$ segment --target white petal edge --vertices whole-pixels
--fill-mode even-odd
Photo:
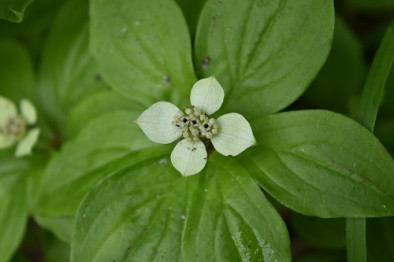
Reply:
[[[182,134],[182,130],[178,129],[172,122],[179,111],[179,108],[172,104],[164,101],[161,101],[156,103],[151,106],[140,115],[136,122],[140,127],[149,139],[157,143],[163,144],[167,144],[173,142],[179,138]]]
[[[23,117],[28,124],[33,124],[35,123],[37,119],[37,115],[36,110],[34,106],[30,101],[26,99],[22,99],[20,103],[21,113]]]
[[[198,81],[194,84],[192,89],[190,98],[192,106],[197,106],[207,114],[210,115],[217,111],[221,106],[223,102],[224,98],[224,91],[219,82],[213,77],[202,79]]]
[[[256,141],[249,123],[243,116],[237,113],[230,113],[222,116],[217,119],[218,127],[218,134],[211,139],[213,145],[216,151],[226,156],[230,155],[235,156],[239,154],[248,148],[256,144]]]
[[[188,139],[185,139],[177,143],[171,154],[171,161],[174,167],[184,176],[190,176],[198,173],[205,167],[207,160],[207,152],[204,143],[200,140],[196,142],[194,141],[188,141]]]
[[[26,135],[18,144],[15,154],[16,157],[21,157],[26,155],[30,155],[33,147],[37,141],[38,138],[40,133],[40,129],[38,128],[34,128],[30,130]]]
[[[10,117],[16,116],[17,114],[17,110],[13,102],[8,99],[4,97],[0,96],[0,127],[4,122],[4,121]]]
[[[10,147],[14,144],[14,141],[6,137],[4,134],[0,133],[0,149],[4,149]]]

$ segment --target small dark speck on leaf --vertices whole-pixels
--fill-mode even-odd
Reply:
[[[210,63],[210,59],[209,57],[205,57],[202,61],[201,63],[201,67],[205,70],[207,70],[209,67]]]
[[[250,249],[250,245],[248,243],[247,247]]]
[[[165,84],[170,85],[171,83],[171,78],[167,75],[166,74],[163,78]]]
[[[101,75],[97,73],[97,75],[96,73],[94,77],[96,81],[101,81],[102,80],[102,76]]]
[[[216,16],[212,16],[211,18],[212,20],[216,20]]]

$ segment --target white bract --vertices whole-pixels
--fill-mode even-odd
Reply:
[[[221,107],[224,97],[224,93],[223,89],[219,83],[213,76],[209,78],[202,79],[195,83],[191,91],[191,99],[192,108],[188,108],[183,112],[176,106],[168,102],[162,101],[155,103],[142,113],[136,121],[148,138],[157,143],[166,144],[173,142],[183,136],[183,139],[176,145],[171,154],[171,161],[173,165],[182,175],[187,176],[193,175],[201,171],[204,167],[207,161],[207,152],[205,144],[211,139],[214,148],[220,153],[226,156],[230,155],[235,156],[256,143],[251,127],[247,120],[241,115],[237,113],[232,113],[226,114],[216,119],[209,117]]]
[[[0,149],[5,149],[17,144],[15,155],[16,157],[20,157],[31,154],[31,150],[38,138],[40,132],[39,128],[28,128],[35,124],[37,117],[35,108],[30,101],[25,99],[21,100],[20,105],[21,114],[18,114],[16,107],[13,102],[4,97],[0,96]]]

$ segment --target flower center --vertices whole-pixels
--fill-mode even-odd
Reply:
[[[3,124],[1,127],[5,135],[6,136],[11,139],[17,141],[23,138],[26,132],[26,122],[20,116],[16,116],[14,117],[8,118]]]
[[[177,127],[183,131],[183,137],[197,142],[200,138],[204,138],[210,139],[218,133],[219,126],[214,118],[210,118],[207,114],[197,107],[193,107],[193,109],[187,108],[184,114],[181,110],[174,118],[173,123]]]

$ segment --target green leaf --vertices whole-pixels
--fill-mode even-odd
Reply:
[[[59,153],[53,157],[45,171],[42,186],[42,194],[39,202],[34,211],[36,218],[40,224],[52,231],[63,240],[69,241],[72,219],[76,209],[84,194],[89,191],[91,187],[106,174],[121,168],[127,163],[137,161],[129,156],[131,152],[145,148],[155,146],[144,135],[133,121],[139,117],[140,111],[123,109],[122,98],[119,109],[115,109],[117,100],[110,95],[105,97],[99,95],[95,95],[90,99],[86,99],[84,105],[78,106],[79,110],[74,114],[75,123],[81,124],[80,120],[77,120],[79,116],[86,121],[82,130],[65,144]],[[82,114],[81,108],[91,108],[92,101],[99,108],[103,109],[103,113],[89,119]],[[111,111],[108,105],[106,112],[104,104],[113,103]]]
[[[286,206],[302,214],[323,217],[362,217],[385,216],[394,215],[394,179],[392,175],[394,171],[394,161],[374,135],[354,121],[341,115],[329,111],[315,110],[289,112],[263,117],[251,123],[259,145],[241,155],[241,161],[264,189],[280,202]]]
[[[367,78],[361,97],[361,99],[357,116],[357,121],[369,130],[373,132],[377,115],[382,99],[384,89],[390,70],[394,61],[394,49],[392,48],[394,44],[394,20],[389,28],[388,28],[376,54]],[[349,262],[367,262],[366,226],[366,218],[361,218],[357,219],[351,218],[347,218],[346,222],[347,238],[347,256]]]
[[[355,113],[354,106],[356,97],[360,92],[365,80],[367,72],[367,65],[364,56],[362,44],[343,19],[337,16],[335,22],[334,38],[332,48],[325,64],[311,85],[307,90],[303,96],[305,102],[314,107],[327,109],[346,114]]]
[[[231,159],[217,154],[211,155],[210,161],[205,170],[198,175],[186,178],[181,176],[169,163],[169,148],[165,151],[149,151],[151,157],[112,175],[93,188],[85,197],[78,210],[74,224],[71,257],[74,262],[83,261],[215,261],[290,261],[289,240],[285,225],[276,211],[266,199],[257,185],[246,173],[244,168]]]
[[[55,125],[58,131],[62,131],[66,119],[75,104],[81,99],[94,92],[102,90],[108,86],[102,81],[96,64],[89,52],[88,15],[88,1],[73,0],[66,3],[59,13],[50,32],[44,47],[39,73],[38,89],[41,106],[50,119]]]
[[[118,94],[111,90],[104,91],[98,92],[84,99],[74,107],[73,111],[70,113],[66,128],[67,134],[71,136],[77,133],[84,128],[87,122],[92,119],[110,111],[119,110],[126,110],[137,111],[141,112],[146,108],[141,105],[137,103],[132,102],[128,99]]]
[[[18,23],[22,22],[24,15],[24,11],[33,0],[15,0],[11,1],[7,0],[1,0],[0,3],[0,18],[3,19],[13,22],[18,22]]]
[[[52,21],[54,16],[59,8],[64,2],[69,0],[60,0],[56,1],[48,0],[35,0],[33,5],[29,6],[24,15],[23,23],[11,23],[5,20],[0,20],[0,35],[8,37],[19,37],[23,38],[24,42],[30,46],[31,43],[34,48],[38,48],[34,50],[35,51],[39,51],[38,49],[39,47],[34,44],[42,43],[43,38],[41,33],[46,30]]]
[[[196,39],[196,67],[200,76],[207,76],[214,75],[225,89],[226,97],[224,112],[234,111],[242,114],[249,119],[278,111],[286,107],[302,94],[322,66],[329,52],[333,33],[334,19],[333,1],[322,1],[308,0],[292,1],[278,0],[274,1],[258,0],[239,1],[235,0],[209,0],[204,7],[199,22]]]
[[[0,262],[7,262],[17,248],[22,238],[25,228],[28,210],[26,183],[27,170],[29,166],[25,160],[15,159],[12,151],[1,151],[0,154],[0,233]]]
[[[357,121],[370,130],[373,131],[380,104],[382,100],[385,87],[394,59],[394,20],[388,28],[383,38],[370,69],[364,88],[360,103],[360,108],[357,117]]]
[[[394,66],[391,65],[391,70],[387,78],[386,87],[385,85],[383,97],[379,109],[379,113],[378,113],[375,125],[375,129],[374,133],[385,146],[390,151],[393,156],[394,154],[394,136],[392,135],[394,132],[394,109],[393,105],[394,101]],[[387,49],[388,53],[391,49]],[[386,53],[383,57],[388,55]],[[387,61],[386,59],[381,61]]]
[[[379,113],[377,117],[383,116],[389,118],[393,118],[394,120],[394,107],[392,106],[394,99],[394,66],[391,65],[391,71],[390,71],[388,76],[387,77],[387,81],[384,90],[384,94],[381,102],[382,102],[379,108]]]
[[[105,0],[93,0],[91,8],[91,49],[97,60],[105,80],[116,90],[126,96],[139,101],[148,106],[158,100],[169,100],[178,105],[181,98],[187,102],[190,90],[195,81],[191,57],[191,49],[190,38],[185,21],[180,10],[174,2],[169,0],[146,1],[142,0],[128,1],[115,0],[109,2]]]
[[[26,98],[32,99],[33,95],[33,91],[35,87],[35,82],[32,62],[26,48],[14,40],[8,39],[0,39],[0,84],[1,88],[0,95],[5,96],[11,99],[15,102],[19,103],[19,99]]]

